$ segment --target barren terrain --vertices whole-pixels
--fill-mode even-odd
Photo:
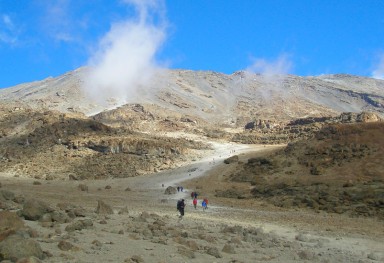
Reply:
[[[81,88],[88,69],[82,68],[57,77],[0,90],[0,262],[267,262],[384,262],[384,165],[383,161],[384,151],[384,81],[349,75],[327,75],[315,77],[303,77],[288,75],[265,76],[241,71],[228,75],[214,72],[175,70],[161,72],[145,87],[130,91],[130,98],[107,97],[104,105],[94,101]],[[180,219],[175,203],[182,198],[186,200],[185,216]],[[198,209],[192,206],[191,192],[198,192]],[[201,203],[202,198],[209,198],[208,210],[202,210]],[[185,187],[180,193],[175,188],[179,186]]]
[[[2,189],[10,191],[27,199],[31,198],[41,200],[58,209],[56,205],[65,202],[85,209],[85,217],[76,220],[90,219],[93,226],[80,230],[66,231],[66,227],[72,223],[44,222],[26,220],[25,224],[33,228],[37,233],[36,240],[48,255],[44,261],[51,262],[246,262],[295,262],[299,261],[326,262],[371,262],[383,260],[384,225],[382,221],[374,218],[352,218],[342,214],[318,212],[302,209],[282,209],[258,200],[235,200],[214,197],[217,179],[225,165],[222,160],[234,154],[244,158],[246,153],[268,151],[282,146],[245,146],[214,141],[213,150],[206,150],[201,153],[201,158],[185,166],[169,171],[131,178],[77,181],[53,181],[8,177],[3,173],[1,179]],[[191,204],[190,192],[194,190],[194,182],[199,182],[197,190],[202,198],[209,197],[209,210],[203,211],[200,206],[196,211]],[[178,198],[185,198],[187,204],[185,217],[179,220],[175,205]],[[113,207],[113,214],[95,214],[98,199]],[[184,191],[171,195],[164,195],[165,187],[184,185]],[[69,249],[59,246],[63,241],[71,243]],[[80,183],[87,185],[88,190],[82,192],[79,188]]]

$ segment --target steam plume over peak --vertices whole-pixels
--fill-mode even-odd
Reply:
[[[378,65],[377,63],[375,70],[372,73],[372,77],[378,79],[383,79],[384,81],[384,54],[382,54],[379,59]]]
[[[289,55],[284,54],[280,56],[274,61],[268,61],[264,59],[255,59],[253,60],[253,64],[249,66],[246,70],[246,71],[254,73],[257,73],[268,76],[277,75],[283,75],[288,74],[292,67],[292,63],[289,59]]]
[[[89,95],[100,103],[105,103],[107,99],[114,98],[119,105],[128,102],[136,97],[138,87],[147,84],[159,68],[155,56],[165,39],[165,25],[163,13],[163,6],[160,1],[146,0],[125,0],[124,3],[135,6],[136,16],[127,20],[112,24],[110,31],[105,34],[98,44],[97,48],[90,58],[88,64],[90,67],[90,71],[84,82],[84,88]],[[159,23],[154,23],[157,17]]]

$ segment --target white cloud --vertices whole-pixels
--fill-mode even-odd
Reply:
[[[74,34],[76,27],[76,18],[71,17],[70,13],[71,7],[71,0],[58,0],[54,1],[45,2],[43,7],[45,13],[42,19],[42,28],[48,35],[50,37],[57,41],[62,42],[73,42],[75,39]]]
[[[382,54],[379,56],[379,60],[372,73],[372,77],[378,79],[383,79],[384,81],[384,54]]]
[[[291,71],[293,67],[293,63],[290,58],[290,55],[286,54],[282,54],[274,60],[268,60],[260,58],[256,59],[252,59],[253,63],[244,70],[248,72],[256,74],[261,74],[261,77],[256,79],[260,82],[259,90],[261,97],[267,100],[273,99],[276,95],[285,97],[290,96],[290,90],[285,88],[284,81],[287,76]]]
[[[274,75],[283,75],[287,74],[292,70],[293,64],[290,59],[289,55],[285,54],[281,54],[276,60],[269,61],[261,58],[257,59],[252,59],[253,63],[249,66],[246,69],[246,71],[254,73],[258,73],[260,74],[269,76]]]
[[[110,30],[101,40],[98,45],[96,52],[93,53],[88,63],[91,67],[90,72],[87,76],[84,87],[89,95],[101,102],[113,98],[118,99],[120,104],[128,101],[134,98],[138,87],[145,85],[158,70],[159,66],[155,58],[158,51],[165,39],[165,30],[163,17],[160,24],[154,23],[154,15],[162,16],[163,10],[159,1],[149,1],[127,0],[123,2],[134,5],[136,12],[136,16],[121,22],[113,24]]]
[[[14,26],[12,21],[10,17],[9,16],[4,14],[3,16],[2,14],[2,20],[6,27],[10,29],[12,29]]]
[[[15,25],[13,21],[10,16],[6,14],[2,14],[1,16],[0,25],[0,42],[2,42],[6,44],[13,45],[17,44],[18,40],[19,30]]]

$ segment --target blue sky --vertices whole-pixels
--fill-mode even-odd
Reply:
[[[158,34],[155,38],[148,36],[139,36],[151,42],[143,56],[152,63],[162,67],[198,70],[210,70],[230,74],[238,70],[247,69],[251,71],[263,73],[286,73],[304,76],[325,74],[344,73],[380,78],[384,78],[384,1],[380,0],[169,0],[161,1],[141,0],[0,0],[0,87],[9,87],[20,83],[40,80],[50,76],[56,76],[85,65],[91,65],[100,59],[100,53],[106,54],[109,46],[114,46],[119,38],[111,40],[113,28],[140,23],[141,18],[145,20],[144,25],[155,30],[148,33]],[[133,51],[117,55],[122,59],[137,63],[142,53]],[[117,35],[124,31],[114,31]],[[127,36],[136,37],[132,34]]]

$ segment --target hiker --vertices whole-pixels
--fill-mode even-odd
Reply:
[[[183,187],[181,185],[180,190],[182,193],[183,191]]]
[[[177,189],[178,193],[180,191],[180,187],[178,185]]]
[[[196,209],[197,203],[197,198],[194,198],[193,201],[194,208]]]
[[[191,192],[191,197],[193,200],[195,192]]]
[[[180,217],[181,219],[184,215],[184,210],[185,206],[184,199],[182,199],[178,201],[177,204],[177,209],[180,213],[179,219]]]
[[[203,202],[205,202],[205,209],[208,209],[208,199],[206,198],[204,198]]]
[[[198,194],[197,192],[194,192],[194,198],[197,198]]]
[[[204,199],[202,203],[203,210],[205,210],[207,206],[207,205]]]

